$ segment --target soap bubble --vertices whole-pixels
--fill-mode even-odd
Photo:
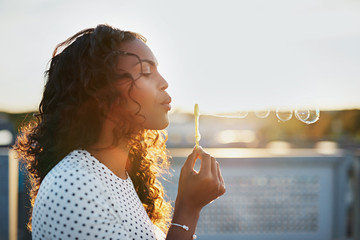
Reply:
[[[266,109],[268,110],[261,110],[255,111],[255,115],[259,118],[267,118],[270,114],[270,110]]]
[[[296,109],[295,112],[295,116],[298,120],[302,121],[306,121],[309,117],[310,115],[310,111],[307,109]]]
[[[284,122],[289,120],[291,119],[293,114],[292,110],[286,107],[281,107],[276,109],[276,115],[279,120]]]
[[[305,123],[308,124],[312,124],[318,121],[320,117],[320,110],[317,108],[313,109],[310,109],[309,112],[309,116],[306,120],[298,119]]]
[[[247,117],[248,113],[248,111],[236,111],[238,112],[227,113],[223,113],[214,115],[214,116],[228,118],[243,118]]]
[[[293,115],[299,120],[304,123],[308,124],[312,124],[318,121],[320,117],[320,110],[317,108],[309,108],[311,109],[303,108],[298,108],[294,110],[286,106],[282,106],[284,107],[278,107],[275,112],[277,117],[279,121],[285,122],[291,119]],[[240,110],[242,111],[238,111],[229,113],[209,114],[205,114],[205,115],[217,117],[228,118],[233,118],[242,119],[247,117],[248,115],[248,111],[246,111]],[[259,118],[266,118],[270,115],[271,111],[272,110],[268,109],[264,108],[264,109],[254,111],[254,114]]]

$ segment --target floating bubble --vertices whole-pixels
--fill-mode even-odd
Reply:
[[[267,118],[270,114],[270,110],[258,110],[260,111],[255,111],[255,115],[259,118]]]
[[[248,113],[248,111],[236,111],[238,112],[227,113],[215,114],[214,116],[218,117],[231,118],[243,118],[247,117]]]
[[[285,106],[282,107],[278,107],[275,112],[277,117],[279,121],[285,122],[291,119],[293,115],[294,114],[297,119],[307,124],[312,124],[318,121],[320,117],[320,110],[317,108],[313,108],[309,109],[305,108],[299,108],[294,110],[290,108]],[[228,118],[235,118],[240,119],[244,118],[248,116],[248,111],[238,111],[234,112],[228,113],[208,114],[205,114],[205,115],[217,117]],[[260,110],[254,111],[254,114],[259,118],[266,118],[270,115],[271,111],[271,110],[267,109],[264,109]]]
[[[292,110],[286,107],[279,107],[281,108],[277,108],[276,113],[276,115],[279,120],[284,122],[289,120],[291,119],[293,114]]]
[[[320,110],[317,108],[313,109],[310,109],[309,112],[309,117],[305,120],[303,120],[299,119],[303,122],[307,124],[312,124],[318,121],[320,117]]]
[[[298,120],[302,121],[306,121],[309,117],[310,115],[310,111],[307,109],[296,109],[295,112],[295,116]]]

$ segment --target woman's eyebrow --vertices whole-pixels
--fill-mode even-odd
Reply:
[[[153,60],[145,59],[141,59],[140,62],[138,62],[131,67],[134,67],[143,62],[149,63],[150,65],[154,66],[158,66],[158,62],[154,62]]]

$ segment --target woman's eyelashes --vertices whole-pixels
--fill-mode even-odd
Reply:
[[[143,60],[142,63],[141,68],[142,66],[142,75],[145,76],[151,76],[149,75],[153,74],[157,72],[157,65],[154,61],[148,60]]]
[[[147,76],[148,76],[152,74],[152,72],[148,71],[144,71],[142,74],[142,75]]]
[[[148,76],[152,74],[153,72],[153,68],[152,70],[151,66],[143,66],[142,73],[144,76]]]

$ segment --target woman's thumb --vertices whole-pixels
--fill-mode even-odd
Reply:
[[[193,169],[194,166],[196,161],[197,155],[198,157],[197,147],[193,147],[195,148],[193,150],[186,160],[184,164],[184,168],[191,169]]]

